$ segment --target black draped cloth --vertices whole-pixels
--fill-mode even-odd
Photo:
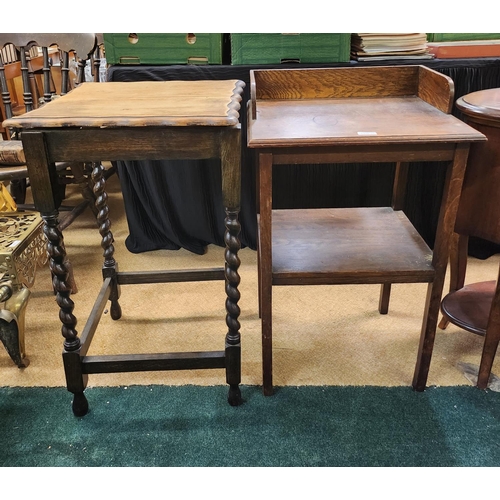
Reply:
[[[159,249],[186,249],[202,255],[207,244],[224,245],[224,209],[222,205],[220,159],[205,160],[123,161],[117,163],[129,229],[126,245],[129,251],[137,253]],[[306,208],[368,206],[385,206],[390,205],[395,164],[389,163],[372,164],[291,165],[275,167],[273,175],[273,207],[278,208]],[[108,81],[125,81],[233,79],[243,80],[247,84],[240,113],[242,128],[242,187],[240,221],[242,228],[240,237],[242,245],[255,249],[257,242],[255,153],[246,147],[246,103],[249,98],[249,74],[251,69],[274,68],[370,66],[409,64],[408,61],[383,61],[360,63],[354,62],[323,65],[284,64],[279,66],[176,65],[166,66],[111,66],[108,71]],[[433,247],[445,174],[445,165],[438,162],[412,163],[410,169],[404,211],[429,245]],[[500,59],[493,58],[418,61],[414,64],[423,64],[452,78],[455,84],[455,99],[472,92],[500,86]],[[498,246],[479,240],[471,240],[468,253],[482,259],[500,250]],[[456,116],[461,117],[455,108]]]

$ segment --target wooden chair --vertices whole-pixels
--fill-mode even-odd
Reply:
[[[2,93],[2,110],[6,118],[35,109],[58,96],[64,94],[85,80],[85,66],[88,59],[99,64],[99,57],[93,57],[94,53],[100,50],[96,42],[96,34],[0,34],[0,48],[11,45],[19,55],[19,60],[4,65],[0,53],[0,86]],[[58,201],[60,210],[70,210],[61,223],[64,228],[89,206],[96,216],[97,210],[94,205],[95,199],[87,173],[88,169],[84,163],[68,163],[60,162],[57,166],[61,187]],[[11,194],[19,207],[25,203],[25,194],[28,183],[28,171],[26,165],[20,136],[16,130],[3,130],[6,140],[0,141],[0,181],[9,182]],[[70,182],[79,186],[84,200],[75,207],[65,207],[61,204],[65,195],[65,186]],[[52,54],[61,59],[57,74],[49,56],[54,47],[59,48]],[[76,60],[74,75],[71,79],[70,62],[73,56]],[[16,86],[16,79],[22,82],[22,103]],[[99,81],[99,71],[92,66],[95,81]]]
[[[488,142],[471,146],[455,228],[455,233],[450,254],[450,292],[442,299],[441,308],[443,317],[438,326],[443,330],[450,322],[465,330],[485,337],[477,381],[477,387],[484,389],[487,387],[500,338],[500,283],[499,279],[465,285],[469,237],[475,237],[495,243],[500,245],[500,204],[498,200],[500,192],[500,88],[471,93],[457,100],[457,107],[463,114],[466,122],[487,136]]]
[[[43,234],[43,220],[36,211],[27,211],[24,203],[28,174],[22,143],[17,130],[1,130],[5,136],[0,138],[0,339],[14,363],[21,369],[29,365],[25,352],[25,315],[37,267],[47,263],[46,239]],[[96,38],[94,34],[69,35],[23,34],[0,35],[0,49],[9,42],[21,59],[4,65],[0,52],[0,85],[2,93],[2,117],[7,118],[35,109],[59,95],[67,93],[73,86],[83,82],[86,61],[96,48]],[[84,200],[75,207],[69,207],[70,211],[60,224],[61,229],[67,226],[89,205],[97,216],[94,197],[83,163],[58,163],[57,167],[62,187],[58,203],[62,202],[64,195],[64,183],[72,182],[79,183]],[[49,47],[55,43],[61,52],[60,72],[56,77],[49,59]],[[71,51],[84,54],[84,58],[77,58],[78,64],[74,79],[70,78],[70,55]],[[66,261],[69,287],[73,294],[77,291],[70,263]],[[41,47],[42,57],[33,57],[33,47]],[[14,197],[5,189],[4,182],[10,184]],[[95,79],[99,77],[99,72],[92,66]],[[98,57],[94,57],[92,63],[99,65]],[[59,204],[59,210],[66,208]]]

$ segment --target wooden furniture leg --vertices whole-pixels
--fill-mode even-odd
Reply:
[[[47,248],[50,269],[53,276],[53,287],[56,294],[56,301],[60,309],[59,317],[62,323],[63,349],[63,361],[66,377],[68,391],[73,393],[73,411],[75,415],[85,415],[88,410],[88,403],[84,395],[88,377],[83,374],[80,359],[81,342],[76,329],[77,319],[73,314],[74,304],[70,297],[72,289],[69,277],[69,271],[66,265],[66,252],[62,233],[59,227],[59,214],[56,205],[57,195],[54,190],[58,188],[57,175],[55,163],[49,163],[43,133],[28,131],[23,139],[24,150],[27,157],[32,159],[28,166],[30,179],[33,185],[44,186],[45,191],[34,189],[33,194],[34,200],[44,222],[44,233],[47,240]]]
[[[387,314],[389,305],[391,290],[391,283],[383,283],[381,286],[379,301],[379,305],[378,309],[380,314]]]
[[[409,167],[409,162],[398,162],[396,163],[393,189],[392,206],[393,210],[404,210],[404,201],[407,183]],[[391,289],[391,283],[382,283],[381,288],[379,302],[379,314],[387,314],[389,305]]]
[[[446,272],[449,256],[450,243],[457,212],[469,150],[469,144],[457,144],[452,164],[448,166],[433,253],[433,265],[435,269],[435,279],[428,285],[425,310],[414,376],[412,386],[417,391],[425,390],[432,354]]]
[[[96,201],[98,226],[101,237],[101,246],[103,250],[104,261],[102,271],[103,279],[111,278],[111,289],[109,299],[111,303],[110,308],[110,315],[113,320],[121,319],[122,313],[121,307],[118,301],[120,296],[120,288],[117,279],[118,265],[114,258],[114,245],[113,247],[114,238],[110,229],[111,225],[109,218],[109,208],[107,203],[108,197],[105,188],[106,181],[104,173],[104,166],[99,162],[93,164],[92,177],[94,188],[94,194]]]
[[[259,278],[260,284],[260,289],[259,293],[261,304],[262,342],[263,377],[263,390],[265,396],[273,395],[272,325],[272,167],[273,159],[272,154],[259,154],[259,186],[260,208],[260,244],[259,248],[260,256]]]
[[[226,313],[226,322],[228,329],[225,342],[225,355],[227,360],[226,369],[226,380],[229,386],[228,401],[231,406],[239,406],[242,402],[241,392],[239,386],[241,379],[241,353],[240,324],[238,320],[240,313],[238,302],[240,298],[240,293],[238,289],[240,278],[238,271],[240,264],[238,253],[241,247],[239,236],[241,228],[238,218],[240,209],[241,187],[241,171],[239,167],[240,162],[241,142],[240,134],[232,130],[226,132],[222,142],[221,161],[223,202],[226,214],[225,223],[225,249]]]
[[[450,280],[449,291],[452,292],[464,288],[468,253],[468,246],[469,236],[461,234],[453,233],[451,246],[450,247]],[[446,329],[449,323],[449,319],[443,311],[443,316],[438,325],[440,329]]]
[[[497,282],[494,296],[492,302],[486,330],[478,376],[477,387],[481,389],[487,389],[494,360],[496,355],[500,339],[500,274]]]

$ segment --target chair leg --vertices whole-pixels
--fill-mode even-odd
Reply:
[[[76,282],[74,278],[73,266],[69,259],[66,256],[64,263],[65,266],[68,271],[68,281],[67,279],[68,284],[71,288],[71,293],[74,294],[78,292],[78,288]]]
[[[59,227],[61,231],[67,228],[77,217],[83,213],[89,204],[90,203],[86,200],[73,208],[69,211],[65,213],[65,215],[60,218],[60,222]]]
[[[12,197],[16,203],[16,205],[20,205],[24,204],[26,200],[27,180],[25,179],[15,179],[10,181],[9,191]]]

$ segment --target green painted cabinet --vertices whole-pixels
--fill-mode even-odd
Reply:
[[[279,64],[288,62],[309,63],[321,63],[348,62],[350,58],[350,49],[351,37],[350,33],[230,33],[231,51],[231,64],[235,65],[272,64]]]
[[[107,64],[114,64],[223,64],[223,49],[224,35],[219,33],[103,33]]]

